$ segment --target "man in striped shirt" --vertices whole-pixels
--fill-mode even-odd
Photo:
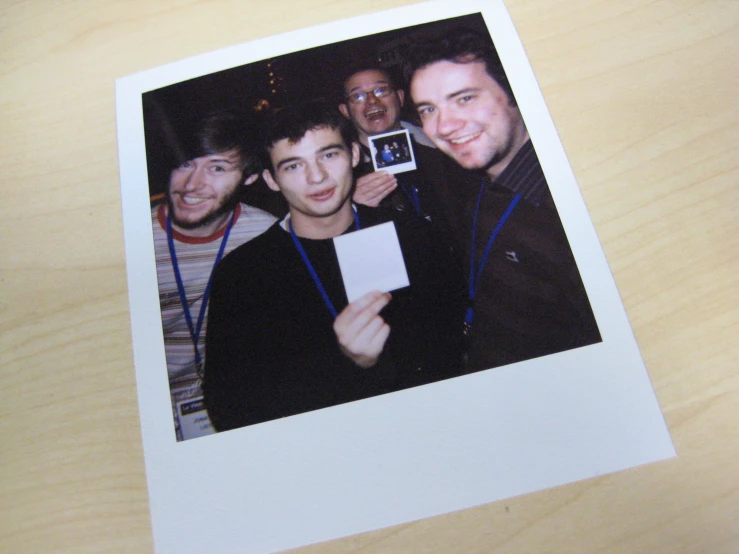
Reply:
[[[234,114],[222,113],[206,117],[197,123],[191,136],[179,140],[176,148],[179,165],[172,169],[165,202],[151,209],[164,339],[176,435],[179,441],[214,433],[203,403],[201,387],[209,286],[213,270],[222,257],[238,246],[261,234],[276,220],[273,216],[257,208],[238,202],[239,189],[256,181],[260,168],[257,155],[247,136],[248,126]]]
[[[471,32],[457,31],[446,36],[415,45],[413,54],[410,90],[426,134],[438,148],[469,172],[474,188],[451,182],[446,185],[467,198],[458,236],[466,237],[462,244],[468,274],[468,304],[465,316],[468,340],[467,371],[477,371],[601,342],[599,330],[563,227],[523,119],[491,41]]]

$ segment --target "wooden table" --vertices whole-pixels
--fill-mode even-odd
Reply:
[[[507,1],[581,187],[635,331],[679,455],[676,459],[431,519],[305,548],[299,552],[712,552],[739,553],[739,45],[739,2],[728,0],[556,0],[511,0]],[[356,3],[349,0],[87,1],[7,0],[0,9],[0,105],[2,109],[2,297],[0,552],[150,553],[152,544],[131,347],[117,157],[114,81],[117,77],[250,39],[412,2],[403,0]]]

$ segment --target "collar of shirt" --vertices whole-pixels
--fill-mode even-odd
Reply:
[[[503,187],[521,195],[526,201],[539,206],[542,194],[547,190],[547,183],[531,140],[528,140],[519,150],[514,158],[493,183],[494,185]]]

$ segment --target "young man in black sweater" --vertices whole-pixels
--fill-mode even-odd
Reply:
[[[405,218],[395,224],[411,286],[390,293],[372,292],[351,303],[347,301],[332,238],[383,222],[378,211],[351,205],[354,182],[351,169],[359,162],[359,149],[348,123],[336,110],[316,103],[281,110],[270,120],[265,131],[266,162],[265,179],[272,190],[281,192],[289,204],[289,215],[255,240],[226,257],[217,268],[213,281],[206,347],[205,402],[215,429],[222,431],[349,402],[459,375],[461,354],[460,287],[442,244],[426,220]]]

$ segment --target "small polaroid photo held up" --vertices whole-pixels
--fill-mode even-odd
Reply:
[[[373,165],[375,170],[385,170],[393,174],[416,170],[417,168],[409,131],[405,130],[395,131],[374,136],[369,138]]]

